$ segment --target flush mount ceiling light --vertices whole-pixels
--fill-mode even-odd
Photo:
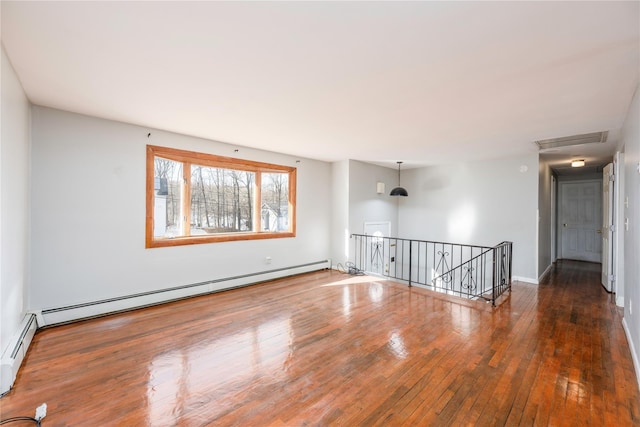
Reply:
[[[585,166],[585,162],[582,158],[581,160],[574,160],[571,162],[571,166],[574,167],[581,167]]]
[[[398,167],[398,186],[392,189],[390,193],[390,196],[404,196],[404,197],[408,196],[408,194],[407,190],[400,186],[400,166],[403,162],[401,161],[397,161]]]

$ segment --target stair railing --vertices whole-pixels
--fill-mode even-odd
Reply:
[[[490,300],[494,307],[498,297],[511,288],[512,242],[504,242],[492,247],[451,243],[356,234],[351,234],[353,257],[355,268],[366,273],[385,277],[406,283],[410,286],[415,285],[423,286],[439,292],[466,298]]]

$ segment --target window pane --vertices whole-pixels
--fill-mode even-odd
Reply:
[[[191,235],[194,236],[221,233],[245,232],[254,230],[253,212],[255,173],[250,172],[195,165],[191,169]]]
[[[154,157],[154,224],[153,233],[154,237],[162,237],[167,238],[183,236],[182,211],[182,187],[181,183],[183,174],[182,163],[158,157]]]
[[[289,231],[289,190],[288,173],[262,173],[261,178],[261,231],[269,231],[274,232]]]
[[[146,207],[145,244],[147,248],[245,240],[295,237],[296,223],[295,219],[296,167],[291,167],[156,146],[147,145]]]

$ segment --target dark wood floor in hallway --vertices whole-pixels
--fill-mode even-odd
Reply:
[[[325,271],[288,278],[244,288],[38,331],[12,391],[0,400],[1,418],[32,414],[43,401],[49,406],[43,426],[171,426],[444,425],[499,426],[503,425],[606,426],[638,425],[640,421],[640,396],[628,345],[621,323],[621,312],[599,283],[599,264],[560,261],[542,285],[517,283],[496,309],[485,303],[460,300],[392,282]]]

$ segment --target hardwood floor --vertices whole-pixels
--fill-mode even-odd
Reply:
[[[599,283],[599,264],[560,261],[547,280],[539,286],[515,282],[511,292],[496,309],[483,302],[466,301],[372,278],[347,276],[336,272],[319,272],[150,308],[38,331],[12,391],[0,400],[0,418],[32,414],[43,401],[49,406],[43,426],[87,425],[174,426],[439,425],[566,425],[623,426],[640,424],[640,396],[628,345],[621,324],[621,312]]]

